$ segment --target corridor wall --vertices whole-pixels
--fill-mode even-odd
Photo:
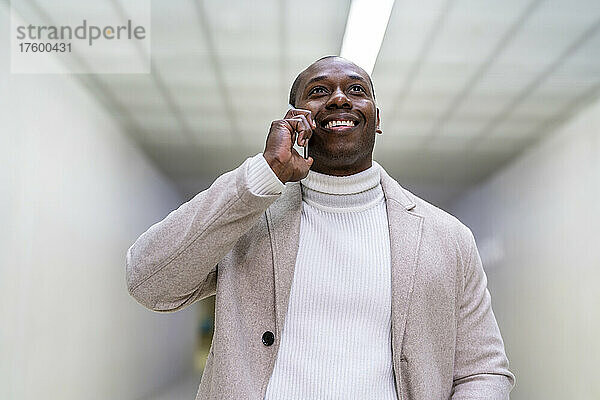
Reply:
[[[0,62],[0,180],[2,191],[0,200],[0,399],[88,399],[138,399],[192,371],[196,320],[193,308],[174,314],[157,314],[144,309],[129,296],[125,280],[125,258],[127,249],[141,233],[181,204],[182,198],[171,182],[156,169],[91,93],[81,85],[74,75],[31,75],[10,73],[10,57],[1,56]],[[0,5],[0,54],[9,55],[9,15],[4,2]]]
[[[455,201],[450,210],[474,231],[487,274],[495,312],[504,338],[512,369],[517,376],[517,384],[511,396],[512,400],[553,399],[591,400],[600,398],[600,383],[598,379],[600,351],[600,291],[597,286],[600,281],[600,101],[596,101],[526,152],[505,168]]]

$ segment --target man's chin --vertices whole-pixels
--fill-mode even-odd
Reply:
[[[310,156],[312,156],[316,163],[325,164],[337,164],[335,165],[343,164],[347,165],[352,164],[357,160],[357,154],[351,152],[337,151],[334,152],[330,152],[322,153],[318,154],[310,153]]]
[[[350,173],[355,173],[352,171],[359,169],[365,163],[368,161],[355,152],[344,152],[337,151],[335,152],[330,152],[322,154],[316,154],[310,153],[310,155],[314,160],[311,170],[327,174]]]

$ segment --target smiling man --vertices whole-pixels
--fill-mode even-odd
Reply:
[[[506,399],[514,383],[498,326],[492,311],[486,279],[472,232],[455,218],[402,188],[372,157],[376,133],[381,133],[372,80],[364,70],[341,57],[324,57],[299,74],[290,91],[291,108],[281,120],[272,121],[263,152],[247,159],[240,167],[219,177],[214,183],[140,236],[127,252],[127,280],[129,291],[142,305],[159,312],[174,312],[215,293],[215,334],[196,399],[421,399]],[[309,144],[309,159],[304,159],[292,146]]]

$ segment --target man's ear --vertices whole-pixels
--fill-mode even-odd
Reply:
[[[376,132],[380,134],[382,134],[383,133],[380,127],[380,121],[379,108],[376,107]]]

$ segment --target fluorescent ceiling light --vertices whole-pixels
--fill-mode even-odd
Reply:
[[[394,0],[352,0],[347,22],[340,55],[362,67],[369,75],[372,73],[385,33],[394,2]]]

